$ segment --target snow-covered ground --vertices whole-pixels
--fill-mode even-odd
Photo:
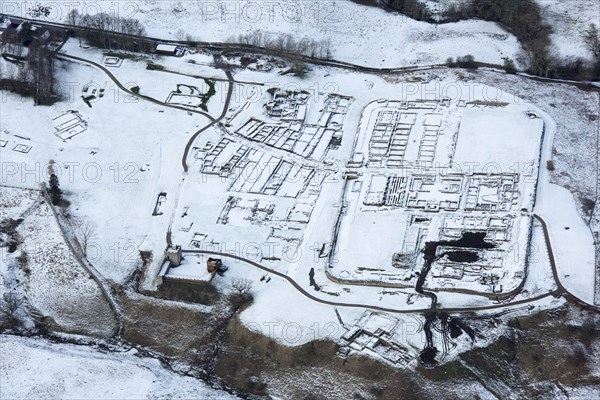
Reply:
[[[372,103],[365,109],[354,157],[364,157],[367,168],[360,168],[356,180],[346,188],[345,200],[348,204],[339,234],[334,267],[329,272],[339,278],[374,281],[413,286],[409,279],[415,274],[412,264],[419,266],[423,243],[442,239],[442,230],[456,238],[469,229],[487,231],[487,240],[496,243],[498,251],[524,254],[529,230],[529,217],[513,212],[532,209],[533,194],[542,130],[541,120],[528,115],[527,107],[497,103],[479,107],[461,102],[453,99],[443,105],[434,102],[419,104],[379,101]],[[480,284],[468,267],[441,260],[440,270],[433,273],[438,279],[430,286],[488,291],[495,285]],[[520,280],[515,277],[524,275],[524,257],[514,258],[504,253],[505,262],[502,266],[502,273],[487,271],[501,277],[496,291],[509,292],[517,288]],[[512,189],[505,193],[494,188],[491,182],[502,178],[506,184],[514,179],[514,173],[519,175]],[[473,265],[486,265],[485,269],[498,268],[499,264],[488,259],[479,261]],[[390,238],[365,245],[364,236]],[[386,150],[386,136],[393,135],[392,145]],[[478,92],[489,92],[489,88],[473,88]],[[381,156],[381,144],[390,155]],[[460,278],[448,276],[451,270],[458,273]],[[391,263],[395,255],[405,259]],[[471,193],[476,193],[477,200],[471,199]]]
[[[287,274],[311,294],[322,299],[343,303],[362,302],[366,299],[372,304],[405,309],[427,307],[427,301],[411,295],[406,291],[333,284],[324,274],[325,260],[316,257],[321,244],[330,240],[330,231],[324,230],[323,226],[334,226],[342,182],[337,176],[323,184],[306,228],[302,245],[291,258],[283,258],[280,251],[286,246],[270,235],[272,223],[282,223],[286,214],[280,211],[293,209],[296,202],[306,201],[302,196],[297,200],[258,193],[267,179],[260,178],[265,170],[267,175],[275,171],[275,165],[264,162],[259,173],[248,179],[250,190],[244,191],[235,186],[240,173],[219,177],[220,169],[214,169],[215,175],[200,173],[206,165],[222,167],[238,152],[240,143],[258,149],[266,155],[283,156],[283,152],[249,140],[234,132],[250,118],[268,119],[262,105],[270,96],[264,92],[260,101],[247,104],[226,129],[208,131],[194,143],[199,156],[190,155],[190,168],[173,225],[173,240],[185,246],[193,243],[203,250],[223,251],[247,258]],[[340,148],[329,152],[326,157],[338,161],[338,165],[344,165],[350,154],[362,110],[371,100],[387,96],[394,88],[398,100],[426,94],[432,96],[436,89],[448,93],[462,87],[461,94],[453,99],[506,101],[515,104],[503,111],[508,119],[492,129],[483,124],[485,112],[501,113],[485,106],[480,110],[469,106],[468,113],[482,114],[478,125],[466,126],[465,146],[471,146],[472,157],[464,150],[461,164],[474,160],[480,163],[498,162],[497,168],[513,171],[515,163],[520,163],[520,169],[537,163],[541,132],[541,120],[525,113],[531,108],[516,96],[469,83],[440,81],[444,75],[422,74],[430,84],[390,83],[375,77],[357,74],[353,84],[348,84],[347,74],[337,74],[317,67],[301,89],[313,85],[321,74],[326,73],[326,81],[335,87],[336,92],[354,97],[344,124],[344,139]],[[246,277],[255,282],[256,302],[242,314],[242,321],[250,328],[276,337],[278,341],[289,344],[300,344],[314,336],[315,327],[326,324],[339,334],[341,326],[332,306],[315,305],[308,308],[301,294],[293,292],[290,284],[267,273],[253,271],[251,265],[225,257],[224,261],[230,268],[223,278],[217,277],[214,285],[224,285],[233,277]],[[481,298],[447,294],[439,295],[444,307],[465,307],[490,303]],[[526,184],[522,189],[524,198],[523,207],[531,211],[535,167],[532,176],[524,177]],[[386,247],[394,238],[376,229],[366,237],[378,237],[377,244]],[[495,146],[482,153],[476,151],[477,141],[494,136]],[[357,317],[352,308],[341,305],[337,308],[344,323]],[[313,121],[321,108],[321,100],[310,103],[307,120]],[[314,279],[321,289],[318,293],[311,287],[308,275],[311,268],[315,269]],[[223,135],[230,141],[220,152],[213,153]],[[551,278],[546,272],[536,271],[531,280]],[[244,80],[259,79],[259,75],[244,71]],[[284,307],[283,311],[273,305],[273,295]],[[539,294],[534,281],[527,287]],[[517,241],[526,244],[526,234]],[[513,120],[523,119],[522,124],[513,124]],[[240,198],[227,206],[231,197]],[[296,161],[295,155],[289,154],[288,159]],[[203,197],[202,208],[196,201]],[[344,314],[351,310],[350,320]],[[361,246],[360,239],[353,246]],[[517,255],[525,253],[521,247]],[[315,217],[319,227],[312,222]],[[304,160],[309,164],[316,160]],[[538,282],[539,287],[547,282]],[[280,78],[284,84],[287,78]],[[267,252],[276,249],[278,253]]]
[[[585,59],[591,59],[592,55],[583,42],[582,33],[593,23],[600,26],[600,3],[594,0],[574,0],[570,1],[552,0],[537,0],[542,9],[542,15],[545,20],[552,28],[551,40],[560,55],[564,57],[581,57]]]
[[[566,188],[550,183],[550,171],[546,168],[541,168],[538,188],[536,205],[534,211],[543,218],[547,223],[552,248],[556,261],[560,281],[568,291],[588,303],[594,304],[595,274],[595,256],[594,239],[590,227],[577,212],[572,194]],[[551,160],[552,144],[556,130],[556,124],[549,115],[542,114],[545,120],[547,137],[542,152],[542,160]]]
[[[128,89],[139,87],[139,94],[159,101],[177,105],[192,105],[191,109],[200,111],[199,102],[199,96],[208,92],[209,88],[207,82],[198,76],[205,78],[215,84],[215,93],[208,101],[207,106],[209,114],[216,116],[221,113],[227,89],[226,82],[215,82],[213,78],[224,80],[226,77],[223,71],[217,70],[205,66],[212,58],[205,54],[190,54],[181,59],[165,56],[147,54],[143,55],[137,54],[133,57],[124,59],[117,65],[113,66],[105,62],[107,57],[97,49],[79,45],[77,40],[69,40],[63,48],[62,52],[78,56],[107,67],[114,76]],[[112,83],[92,80],[88,82],[92,88],[106,88],[109,96],[113,96]],[[166,70],[147,70],[149,64],[164,66]],[[194,64],[189,62],[194,60]]]
[[[104,337],[110,337],[115,329],[115,321],[109,305],[97,284],[78,263],[68,248],[61,235],[59,227],[48,204],[44,202],[29,215],[18,229],[24,241],[20,252],[27,252],[29,260],[28,267],[30,271],[26,279],[26,291],[29,304],[42,315],[51,317],[57,324],[59,330]]]
[[[70,8],[75,6],[82,13],[96,14],[100,10],[141,20],[150,36],[172,39],[184,39],[188,34],[201,41],[237,41],[237,36],[257,31],[266,34],[292,34],[295,40],[306,38],[319,41],[330,40],[333,58],[354,63],[377,67],[432,64],[445,62],[447,58],[473,54],[479,61],[501,64],[503,57],[515,58],[520,46],[515,37],[493,23],[472,20],[438,26],[418,21],[374,7],[366,7],[350,1],[292,1],[272,2],[264,0],[249,2],[227,0],[207,1],[178,1],[146,0],[136,2],[96,3],[60,3],[44,0],[35,2],[52,7],[47,18],[42,15],[35,17],[63,23]],[[28,16],[32,4],[12,4],[3,7],[5,14]]]
[[[594,0],[572,0],[568,1],[554,0],[536,0],[540,7],[542,17],[546,23],[550,26],[553,32],[550,37],[552,43],[558,54],[562,57],[581,57],[587,60],[591,60],[592,55],[583,42],[582,38],[582,34],[592,22],[598,26],[600,23],[600,4]],[[463,4],[468,2],[468,0],[417,0],[420,2],[426,4],[428,8],[433,14],[435,19],[446,11],[449,6]]]
[[[567,188],[574,198],[579,217],[573,216],[573,221],[579,224],[579,220],[583,217],[582,237],[589,238],[589,230],[594,231],[596,236],[600,234],[600,221],[597,207],[594,216],[591,208],[598,196],[599,173],[598,168],[599,156],[597,152],[599,140],[598,120],[600,113],[600,93],[591,91],[576,90],[570,85],[551,83],[540,85],[534,81],[514,76],[500,75],[488,72],[480,72],[474,75],[468,73],[468,79],[477,79],[505,91],[510,91],[518,95],[520,99],[534,105],[549,115],[556,125],[552,146],[551,158],[555,169],[549,175],[548,179],[559,186],[556,190],[563,192],[560,187]],[[577,269],[584,265],[593,266],[595,262],[587,260],[583,265],[578,257],[573,263],[561,263],[559,267],[572,267]],[[571,236],[573,225],[560,222],[558,226],[557,234]],[[572,200],[568,193],[559,193],[568,205]],[[562,215],[566,209],[561,208],[555,214]],[[557,241],[557,244],[568,243],[564,241]],[[562,274],[571,275],[567,270]],[[583,283],[589,288],[590,282]],[[583,239],[588,242],[594,239]],[[559,208],[561,203],[556,202]]]
[[[536,0],[540,7],[544,21],[552,28],[551,40],[559,55],[563,57],[580,57],[590,60],[592,56],[590,52],[586,48],[581,37],[583,32],[588,28],[590,23],[600,24],[600,3],[594,0]],[[450,5],[459,5],[468,2],[468,0],[417,0],[422,3],[426,4],[429,10],[433,13],[435,17],[442,14]]]
[[[50,319],[53,328],[59,331],[76,333],[107,338],[113,334],[115,323],[111,310],[97,284],[77,262],[64,241],[57,223],[49,206],[38,191],[9,187],[2,187],[2,205],[1,220],[5,221],[10,218],[14,220],[22,220],[16,229],[20,246],[11,254],[6,247],[0,247],[1,264],[0,293],[15,292],[23,302],[24,312],[21,316],[27,325],[30,313]]]
[[[43,0],[39,1],[6,2],[0,7],[0,12],[58,22],[65,22],[68,11],[75,7],[82,13],[95,14],[100,11],[140,20],[144,24],[149,35],[167,40],[184,39],[189,35],[198,40],[207,41],[236,41],[236,36],[256,31],[265,34],[292,34],[295,39],[330,40],[333,58],[364,65],[382,67],[393,67],[442,63],[448,58],[471,54],[479,61],[501,64],[504,57],[515,59],[520,48],[516,38],[494,23],[476,20],[470,20],[447,24],[435,25],[413,20],[403,15],[357,4],[349,0],[335,1],[272,2],[265,0],[246,2],[227,0],[208,1],[150,0],[111,3],[105,2],[58,2]],[[563,1],[557,0],[538,0],[543,17],[553,30],[551,40],[559,55],[566,57],[582,57],[589,60],[591,56],[580,35],[592,23],[600,24],[600,5],[594,0]],[[422,0],[435,15],[443,12],[450,4],[460,2],[456,0]],[[46,16],[30,12],[38,4],[50,6],[50,14]]]
[[[180,376],[163,368],[158,360],[140,357],[135,349],[121,353],[108,352],[86,346],[53,343],[46,340],[2,335],[0,339],[0,397],[4,399],[120,399],[166,399],[183,398],[222,399],[236,398],[228,393],[213,389],[201,381],[193,378]]]
[[[63,88],[73,88],[72,97],[49,107],[32,107],[29,100],[3,93],[2,139],[9,142],[1,157],[16,170],[4,171],[2,183],[34,187],[45,178],[45,165],[51,157],[62,169],[61,185],[72,205],[69,212],[75,217],[84,217],[97,225],[97,246],[103,253],[90,255],[91,261],[104,276],[123,283],[139,261],[138,249],[153,251],[155,263],[161,264],[167,229],[172,228],[172,241],[191,251],[195,241],[225,245],[219,249],[246,257],[287,275],[311,295],[327,301],[341,303],[337,306],[318,304],[304,296],[283,279],[260,271],[248,264],[225,259],[230,271],[213,281],[217,287],[226,288],[233,278],[247,277],[253,281],[256,300],[240,317],[249,328],[266,333],[275,322],[287,328],[273,333],[276,340],[296,346],[318,337],[340,339],[344,325],[353,324],[362,314],[361,307],[347,307],[343,304],[362,304],[406,310],[424,310],[431,302],[411,290],[386,290],[371,286],[356,286],[334,283],[326,276],[327,260],[318,256],[323,244],[331,243],[331,233],[339,211],[344,168],[352,155],[363,111],[368,104],[381,98],[399,101],[448,98],[454,102],[462,101],[477,122],[463,128],[473,139],[462,144],[460,163],[498,161],[500,169],[512,167],[512,161],[529,163],[536,158],[539,141],[539,127],[524,114],[530,107],[508,87],[503,91],[470,80],[475,75],[446,70],[385,77],[314,67],[305,79],[278,75],[279,69],[267,72],[245,70],[235,73],[236,80],[257,83],[235,85],[242,93],[249,86],[259,94],[251,99],[240,97],[231,102],[227,122],[204,131],[194,142],[187,159],[189,172],[182,174],[183,150],[191,135],[208,124],[209,118],[132,98],[115,89],[103,72],[79,63],[59,61],[58,80]],[[273,84],[306,91],[312,96],[307,106],[298,108],[310,129],[323,125],[342,132],[342,146],[307,156],[291,151],[279,142],[250,138],[249,131],[239,130],[253,117],[271,125],[291,122],[268,114],[264,106],[272,96],[265,90]],[[224,176],[201,173],[211,153],[225,136],[239,147],[232,151],[227,144],[224,161],[234,158],[241,146],[254,150],[252,163],[262,157],[278,159],[276,165],[308,166],[317,169],[324,182],[312,181],[299,196],[284,196],[277,192],[280,176],[264,162],[259,175],[236,183],[238,170]],[[123,83],[139,80],[160,98],[173,89],[174,80],[156,78],[165,72],[146,71],[143,62],[127,61],[113,71]],[[508,139],[504,141],[502,129],[487,129],[483,115],[505,105],[498,102],[517,104],[506,107],[508,117],[523,118],[522,125],[502,122]],[[467,307],[492,305],[485,297],[443,293],[438,296],[443,307]],[[76,111],[85,130],[65,142],[56,136],[57,121],[70,121]],[[96,81],[106,88],[105,96],[88,107],[79,97],[83,85]],[[325,112],[327,99],[333,94],[347,96],[353,100],[344,106],[346,114]],[[71,42],[62,51],[100,61],[102,51],[82,48]],[[269,251],[276,242],[280,252],[286,239],[298,245],[286,259],[281,253],[251,254],[257,248]],[[163,62],[173,70],[190,71],[192,67],[183,60],[164,58]],[[202,63],[200,72],[216,78],[222,72]],[[485,147],[489,135],[494,137],[495,151],[478,152],[478,147]],[[567,252],[563,257],[567,266],[582,253]],[[16,143],[32,147],[27,154],[13,149]],[[395,238],[370,236],[384,246]],[[445,138],[443,155],[450,152],[451,142]],[[524,186],[522,195],[529,201],[532,190]],[[165,193],[164,202],[155,210],[159,193]],[[290,181],[284,192],[292,192],[298,183]],[[580,225],[572,225],[574,236],[582,232]],[[314,283],[321,288],[317,292],[309,277],[313,268]],[[38,174],[26,173],[35,165]],[[291,128],[304,124],[292,121]],[[331,136],[323,136],[326,145]],[[324,123],[332,116],[333,124]]]
[[[179,181],[173,178],[181,173],[181,158],[187,139],[208,122],[208,118],[197,114],[189,115],[184,111],[176,110],[133,98],[121,91],[100,70],[77,63],[59,61],[57,65],[57,77],[63,97],[62,101],[47,107],[33,107],[31,100],[2,91],[3,98],[0,136],[8,143],[2,149],[3,174],[2,184],[38,188],[41,182],[47,182],[46,166],[53,159],[64,197],[72,203],[70,212],[73,216],[92,223],[95,227],[88,259],[108,278],[120,281],[130,274],[138,261],[140,247],[160,249],[165,243],[164,223],[168,222],[169,215],[151,216],[160,192],[175,193]],[[81,99],[82,88],[90,82],[105,88],[105,96],[92,102],[91,109]],[[64,142],[58,135],[59,123],[72,124],[77,115],[81,120],[82,132]],[[20,144],[30,147],[28,153],[22,153],[13,149]],[[135,82],[135,70],[128,76],[121,77],[126,82]],[[175,199],[168,195],[166,207]]]

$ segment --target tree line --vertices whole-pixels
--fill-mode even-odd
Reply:
[[[519,62],[526,67],[527,72],[538,76],[563,79],[597,79],[600,75],[600,61],[598,55],[600,51],[594,54],[593,63],[588,63],[585,59],[578,57],[560,57],[556,48],[552,45],[550,37],[553,28],[544,21],[540,5],[534,0],[472,0],[462,3],[452,3],[441,17],[444,22],[455,22],[467,19],[478,19],[498,23],[515,36],[521,44],[522,50],[518,58]],[[578,39],[587,43],[598,41],[598,32],[594,25]],[[507,61],[508,68],[513,69],[512,60]]]
[[[522,46],[522,50],[517,60],[525,67],[528,72],[534,75],[551,78],[589,80],[600,79],[600,42],[597,25],[592,24],[582,33],[581,37],[573,40],[582,40],[593,56],[592,63],[580,57],[560,57],[556,48],[552,45],[550,37],[553,28],[543,19],[541,7],[536,0],[470,0],[459,2],[452,2],[442,14],[434,17],[425,4],[419,0],[362,0],[364,4],[380,6],[389,10],[397,11],[413,19],[433,23],[449,23],[472,19],[478,19],[498,23],[517,38]],[[514,60],[506,60],[505,65],[506,72],[516,72]],[[461,61],[449,63],[453,66],[461,66]]]
[[[260,47],[276,51],[288,53],[302,56],[306,56],[325,59],[331,58],[331,42],[328,40],[314,40],[306,37],[298,40],[289,34],[276,34],[259,31],[254,31],[247,34],[241,34],[236,37],[229,38],[228,42]]]
[[[45,40],[28,37],[31,31],[30,23],[24,23],[18,34],[6,34],[0,46],[0,52],[6,61],[4,69],[0,63],[0,89],[12,91],[25,96],[32,96],[36,104],[50,104],[58,98],[55,90],[54,63],[55,52],[49,49]]]
[[[90,45],[101,48],[108,49],[132,51],[141,51],[141,52],[154,50],[155,43],[144,38],[146,31],[144,26],[139,20],[131,18],[125,18],[104,12],[93,15],[81,15],[76,8],[69,12],[66,22],[70,25],[81,28],[80,29],[74,28],[72,33],[76,36],[87,41]]]
[[[432,22],[437,22],[433,19],[433,15],[424,3],[417,0],[383,0],[384,4],[392,10],[397,11],[411,18],[419,21]]]

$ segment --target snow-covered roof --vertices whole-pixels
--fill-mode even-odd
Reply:
[[[3,30],[7,29],[11,24],[12,23],[10,19],[8,18],[3,18],[0,22],[0,29]]]
[[[156,48],[156,51],[173,52],[175,52],[177,48],[177,46],[176,45],[164,44],[158,44]]]

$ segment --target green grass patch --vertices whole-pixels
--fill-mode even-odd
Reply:
[[[208,90],[203,96],[205,99],[205,103],[207,103],[210,98],[214,95],[216,94],[215,83],[215,81],[208,79],[205,78],[204,81],[207,85],[208,86]]]
[[[159,64],[156,64],[149,62],[147,65],[146,69],[149,70],[156,70],[161,71],[165,70],[165,67]]]
[[[177,86],[176,93],[181,94],[182,92],[181,88],[183,87],[189,89],[190,95],[194,95],[195,92],[200,93],[200,90],[195,86],[183,84],[177,84]]]
[[[426,379],[434,381],[450,381],[459,379],[463,379],[471,375],[470,371],[468,371],[459,361],[453,360],[455,361],[448,362],[431,369],[419,368],[419,371]]]
[[[192,85],[182,84],[178,84],[174,93],[186,95],[191,96],[195,96],[200,98],[201,102],[198,107],[202,109],[203,111],[208,112],[208,108],[207,105],[211,97],[216,94],[215,81],[208,79],[204,78],[204,81],[208,87],[207,91],[203,94],[198,87]]]
[[[111,57],[117,57],[123,59],[129,59],[136,60],[143,59],[143,57],[139,55],[121,52],[109,51],[102,53],[106,56]]]
[[[208,79],[204,78],[204,82],[206,83],[208,87],[208,91],[200,97],[202,97],[202,103],[200,106],[201,109],[206,112],[208,111],[207,105],[211,97],[215,95],[216,93],[215,85],[215,81]]]
[[[505,107],[509,105],[509,103],[504,102],[490,101],[474,100],[476,101],[471,101],[466,104],[473,105],[481,106],[496,107]]]

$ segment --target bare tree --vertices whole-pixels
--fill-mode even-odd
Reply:
[[[79,25],[80,17],[80,15],[77,9],[73,9],[68,13],[67,18],[67,24],[73,25],[75,26]]]
[[[9,81],[15,81],[17,78],[17,67],[15,64],[9,63],[11,64],[6,64],[6,70],[5,74],[3,78]]]
[[[241,307],[249,303],[253,300],[253,295],[252,290],[253,284],[249,279],[243,278],[234,278],[231,283],[231,292],[229,296],[229,300],[234,310],[234,312]]]
[[[251,281],[249,279],[245,278],[233,278],[231,284],[231,288],[233,293],[242,295],[244,294],[251,293],[253,285]]]
[[[587,49],[593,54],[595,58],[600,58],[600,35],[597,26],[593,23],[583,32],[583,39]]]
[[[16,80],[22,84],[26,86],[29,81],[31,76],[31,72],[25,63],[20,63],[17,65],[16,74]]]
[[[175,33],[175,38],[180,41],[181,41],[185,40],[186,36],[186,31],[181,28],[179,28]]]
[[[0,326],[6,329],[18,330],[22,325],[21,321],[17,315],[18,310],[22,304],[22,301],[16,293],[12,292],[7,292],[0,300]]]
[[[227,39],[231,42],[235,39],[240,44],[255,46],[299,56],[307,56],[325,58],[331,58],[330,40],[322,41],[317,41],[306,37],[297,41],[290,34],[276,34],[264,33],[260,31],[254,31],[250,33],[237,35],[237,38],[233,37]]]
[[[96,237],[96,225],[88,221],[83,221],[79,226],[76,231],[76,235],[80,244],[83,255],[87,257],[87,253],[90,245]]]
[[[54,91],[54,54],[44,45],[34,42],[29,47],[29,52],[28,57],[29,63],[32,73],[32,81],[35,92],[35,96],[34,97],[37,104],[47,104],[51,101]]]
[[[523,49],[519,57],[519,61],[526,65],[527,65],[529,72],[539,76],[547,77],[551,76],[552,72],[556,69],[559,63],[559,58],[556,53],[555,49],[542,40],[534,40],[524,44]]]
[[[111,14],[102,12],[94,15],[87,14],[81,15],[74,13],[68,15],[67,19],[68,23],[81,27],[77,31],[77,35],[81,39],[82,37],[92,44],[99,47],[110,49],[122,49],[132,51],[143,51],[152,47],[152,43],[144,39],[145,32],[145,28],[138,20],[130,18],[124,18]],[[183,35],[183,30],[178,34]]]
[[[292,60],[292,64],[290,70],[294,75],[300,77],[300,78],[304,78],[308,70],[307,64],[298,56],[294,56]]]

